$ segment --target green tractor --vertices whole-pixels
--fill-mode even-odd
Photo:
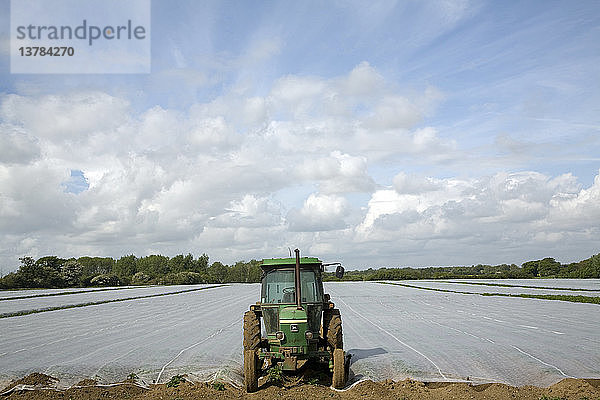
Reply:
[[[327,368],[332,375],[332,385],[335,389],[344,387],[348,374],[350,356],[346,356],[343,349],[342,324],[339,311],[330,300],[330,296],[323,291],[322,275],[326,265],[337,265],[336,276],[342,278],[344,270],[340,263],[326,264],[314,257],[300,257],[300,251],[295,249],[295,258],[284,258],[264,259],[261,266],[262,272],[261,299],[244,314],[243,328],[244,366],[244,382],[247,392],[255,392],[258,388],[258,380],[264,368],[279,366],[285,371],[294,372],[299,370],[309,363]],[[262,337],[261,326],[262,317],[266,337]]]

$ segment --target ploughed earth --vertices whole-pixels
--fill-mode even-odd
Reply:
[[[583,400],[600,400],[600,379],[577,379],[567,378],[547,388],[530,386],[514,387],[497,383],[474,385],[468,383],[432,382],[428,383],[411,380],[397,381],[388,380],[379,382],[361,381],[344,390],[339,391],[330,388],[326,378],[317,376],[285,377],[278,383],[267,382],[262,378],[258,392],[249,394],[242,389],[226,383],[193,383],[186,380],[184,375],[172,380],[168,384],[150,385],[131,379],[110,385],[99,384],[92,380],[86,379],[67,389],[58,389],[58,380],[47,375],[35,373],[12,383],[0,391],[1,399],[69,399],[73,400],[94,399],[162,399],[166,400],[203,399],[251,399],[255,400],[270,399],[344,399],[348,400],[363,399],[470,399],[507,399],[558,400],[566,399]]]

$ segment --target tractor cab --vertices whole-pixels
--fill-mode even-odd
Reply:
[[[271,349],[279,351],[288,350],[301,354],[307,354],[311,351],[316,351],[321,329],[321,316],[324,296],[322,278],[323,266],[321,261],[316,258],[308,257],[299,258],[299,279],[296,283],[296,260],[292,258],[272,259],[264,259],[262,266],[261,309],[268,341]],[[283,370],[294,370],[299,367],[298,363],[289,363],[283,363]]]
[[[285,259],[269,259],[263,260],[262,269],[262,273],[261,304],[296,304],[295,271],[295,260],[290,258]],[[301,304],[314,303],[323,303],[323,290],[322,277],[323,267],[321,261],[316,258],[304,257],[300,259],[300,298]]]
[[[335,309],[329,295],[324,293],[322,275],[327,265],[337,265],[336,276],[342,278],[344,270],[340,263],[326,264],[314,257],[300,257],[298,248],[295,257],[264,259],[261,265],[262,272],[260,301],[250,306],[250,310],[244,314],[244,364],[246,390],[255,391],[258,386],[258,378],[262,371],[261,362],[270,367],[279,366],[286,371],[297,371],[310,361],[316,364],[324,364],[333,374],[333,387],[342,387],[346,380],[348,363],[343,350],[341,319],[339,310]],[[266,337],[261,333],[266,331]]]

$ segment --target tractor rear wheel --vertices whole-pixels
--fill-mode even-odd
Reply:
[[[343,349],[343,344],[342,323],[340,313],[338,309],[334,309],[327,312],[324,316],[324,325],[326,328],[326,338],[329,345],[332,349]]]
[[[261,339],[260,320],[254,311],[246,311],[244,315],[243,328],[243,344],[244,350],[256,350],[259,346]]]
[[[247,392],[255,392],[258,388],[258,380],[260,372],[258,352],[261,340],[261,333],[260,320],[256,313],[252,311],[248,311],[244,314],[243,329],[244,365],[244,384]]]
[[[333,351],[333,369],[332,386],[337,389],[340,389],[344,387],[346,383],[345,360],[345,353],[342,349],[338,348]]]
[[[244,383],[246,391],[250,393],[258,390],[258,383],[259,373],[258,369],[259,359],[256,350],[244,350]]]

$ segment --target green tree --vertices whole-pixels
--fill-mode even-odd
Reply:
[[[146,285],[151,283],[152,279],[150,276],[145,273],[140,271],[133,275],[131,279],[131,284],[136,285]]]
[[[169,269],[169,258],[165,256],[159,255],[149,255],[149,256],[140,258],[137,263],[138,270],[156,279],[161,277],[171,272]]]
[[[252,260],[247,264],[249,264],[248,269],[247,278],[246,282],[250,283],[251,282],[260,282],[261,275],[261,271],[260,264],[261,266],[261,261],[256,260]]]
[[[115,264],[113,269],[113,273],[117,275],[121,280],[129,282],[133,275],[137,274],[137,258],[132,254],[130,255],[124,256],[118,259]]]
[[[27,287],[23,282],[23,280],[20,274],[16,272],[13,272],[6,275],[0,279],[0,288],[5,289],[10,289]]]
[[[176,273],[181,272],[187,271],[194,272],[201,272],[197,270],[197,261],[195,261],[193,255],[188,253],[188,255],[184,256],[181,254],[174,257],[170,259],[168,263],[170,272]]]
[[[561,264],[553,258],[545,258],[538,261],[538,272],[539,276],[544,277],[550,277],[554,276],[558,274],[560,270]]]
[[[228,271],[228,267],[221,263],[217,261],[212,263],[208,269],[208,277],[210,283],[222,283],[226,282]]]
[[[25,257],[19,258],[21,264],[17,272],[19,276],[20,284],[24,287],[36,287],[37,280],[40,275],[39,270],[38,272],[39,267],[37,266],[34,258],[27,256]]]
[[[530,277],[537,277],[539,276],[538,271],[538,262],[536,261],[529,261],[522,264],[522,268],[526,275]]]
[[[553,277],[559,274],[562,265],[553,258],[545,258],[540,260],[528,261],[522,265],[524,271],[529,275],[535,277]]]
[[[62,264],[66,261],[55,256],[46,256],[48,257],[43,257],[36,261],[31,257],[26,257],[20,258],[21,264],[17,273],[19,275],[19,280],[18,280],[23,287],[33,288],[40,287],[60,287],[64,286],[60,271]]]
[[[162,281],[166,284],[173,285],[186,285],[204,283],[202,275],[198,273],[190,271],[181,271],[183,272],[171,273],[167,274]]]
[[[251,260],[250,262],[239,261],[228,269],[226,282],[237,282],[244,283],[259,282],[261,273],[260,268],[260,261],[255,260]]]
[[[61,274],[63,281],[66,286],[71,287],[77,286],[81,283],[81,279],[83,270],[83,266],[77,260],[73,258],[68,260],[62,265],[61,270]]]
[[[208,275],[209,261],[209,257],[207,254],[203,253],[196,261],[194,267],[194,271],[203,275]]]
[[[110,274],[111,273],[115,263],[114,259],[107,257],[86,257],[79,257],[77,260],[83,267],[82,269],[81,282],[83,286],[87,286],[90,282],[93,277],[100,275]]]
[[[247,273],[247,269],[246,265],[244,261],[239,261],[230,267],[227,271],[226,277],[225,281],[230,282],[245,282],[245,278]]]
[[[182,255],[177,255],[177,256],[170,258],[168,262],[168,267],[171,272],[174,273],[182,272],[186,270],[185,267],[184,256]]]
[[[104,274],[96,276],[90,280],[90,285],[95,286],[119,286],[121,282],[117,276],[113,274]]]

